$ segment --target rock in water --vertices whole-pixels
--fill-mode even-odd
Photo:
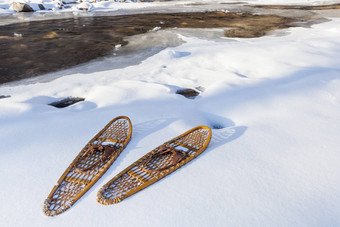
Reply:
[[[20,12],[31,12],[35,11],[27,4],[22,2],[13,2],[12,5],[13,10]]]

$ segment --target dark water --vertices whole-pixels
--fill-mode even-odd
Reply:
[[[70,18],[66,19],[38,21],[0,26],[0,84],[8,82],[31,77],[67,68],[105,55],[112,51],[117,44],[126,45],[125,37],[134,35],[144,33],[156,27],[166,28],[173,27],[207,28],[220,27],[236,27],[237,29],[228,32],[227,36],[234,37],[258,37],[264,35],[266,31],[274,29],[289,27],[293,19],[278,16],[262,15],[241,14],[218,12],[207,12],[205,13],[189,13],[155,14],[126,15],[120,16],[90,17]]]
[[[132,28],[125,22],[113,17],[103,17],[101,18],[75,18],[59,20],[51,20],[8,25],[0,27],[0,83],[2,83],[30,77],[70,67],[104,55],[109,51],[113,50],[116,44],[124,44],[123,37],[130,35],[137,34],[145,30],[139,26]]]

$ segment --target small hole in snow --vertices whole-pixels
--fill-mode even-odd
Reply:
[[[210,123],[211,128],[214,129],[221,129],[225,128],[225,126],[221,124],[214,122],[212,123]]]

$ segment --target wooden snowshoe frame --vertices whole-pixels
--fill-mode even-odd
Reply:
[[[97,198],[98,202],[104,205],[108,205],[118,203],[123,200],[158,181],[178,169],[198,156],[206,149],[210,141],[212,133],[210,128],[206,126],[198,126],[171,140],[161,145],[145,155],[125,169],[107,183],[98,191]]]
[[[108,169],[130,141],[132,132],[132,125],[130,119],[124,116],[120,116],[115,118],[111,121],[85,146],[60,178],[45,201],[43,210],[46,215],[50,216],[54,216],[62,213],[70,207],[93,186]]]

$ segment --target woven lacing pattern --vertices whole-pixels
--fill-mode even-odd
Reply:
[[[106,162],[102,162],[93,168],[82,172],[76,171],[75,164],[84,169],[92,165],[102,157],[104,151],[98,151],[92,154],[74,161],[69,167],[72,167],[61,183],[59,184],[57,189],[51,197],[45,200],[44,211],[46,215],[53,216],[63,212],[75,203],[74,198],[80,193],[90,188],[86,187],[98,176],[103,174],[117,157],[123,149],[122,145],[127,140],[129,132],[129,122],[124,119],[119,119],[111,124],[93,143],[88,143],[81,152],[80,156],[92,145],[112,144],[117,147],[116,151]]]
[[[176,165],[162,171],[145,171],[144,168],[154,170],[163,168],[170,165],[174,157],[174,154],[169,152],[167,155],[158,156],[147,163],[147,167],[142,165],[148,160],[162,145],[147,154],[135,162],[132,168],[126,171],[123,175],[104,186],[98,193],[97,201],[105,205],[116,203],[137,192],[143,188],[143,185],[153,180],[158,180],[162,178],[176,170],[199,155],[197,151],[203,147],[208,138],[209,131],[205,129],[198,129],[181,138],[166,143],[175,149],[180,150],[186,154],[186,157]]]

